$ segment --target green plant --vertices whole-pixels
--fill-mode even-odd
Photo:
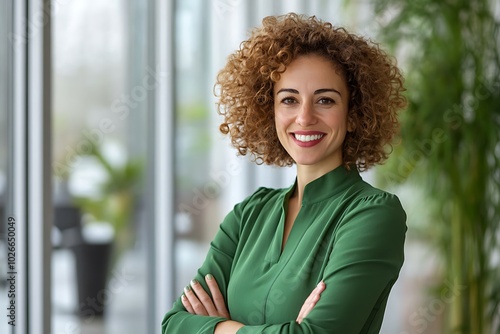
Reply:
[[[75,204],[81,208],[83,213],[91,216],[93,222],[105,222],[111,224],[114,230],[114,246],[112,260],[113,265],[122,253],[130,244],[132,235],[130,220],[133,213],[135,201],[135,191],[139,183],[142,170],[142,164],[138,161],[128,161],[120,165],[113,165],[103,154],[100,147],[93,145],[89,151],[84,155],[94,158],[105,172],[106,176],[105,181],[100,184],[99,190],[99,195],[94,197],[80,197],[74,198]]]
[[[423,188],[433,208],[434,241],[444,260],[443,279],[466,287],[447,307],[447,328],[442,332],[470,334],[499,332],[500,328],[492,328],[499,316],[500,290],[499,266],[492,263],[499,254],[498,233],[500,217],[500,22],[494,12],[494,2],[486,0],[458,0],[454,1],[426,0],[411,1],[401,0],[380,0],[373,3],[377,17],[389,18],[380,28],[380,38],[398,52],[405,72],[409,106],[401,115],[401,133],[402,145],[396,147],[388,164],[381,169],[380,180],[392,184],[414,181]]]

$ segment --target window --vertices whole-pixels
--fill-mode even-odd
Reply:
[[[233,206],[260,186],[283,187],[294,181],[295,170],[253,165],[247,158],[238,157],[218,131],[219,117],[216,112],[212,90],[216,74],[230,54],[247,35],[249,28],[259,24],[263,16],[297,11],[307,13],[335,13],[336,17],[322,17],[339,23],[340,6],[331,1],[201,0],[154,1],[111,0],[102,2],[80,0],[66,1],[52,0],[52,21],[47,20],[50,11],[39,0],[17,1],[0,1],[0,143],[9,143],[0,147],[0,294],[6,295],[4,268],[6,264],[5,229],[9,210],[19,218],[18,259],[24,278],[18,282],[19,300],[28,300],[30,305],[19,305],[17,332],[40,333],[50,327],[52,333],[90,332],[151,333],[159,330],[162,317],[201,263],[220,222]],[[41,137],[52,139],[47,157],[37,153],[36,141],[16,141],[31,136],[33,127]],[[35,123],[24,115],[50,115],[50,124]],[[84,291],[84,281],[90,272],[93,284],[99,276],[102,284]],[[45,180],[33,163],[41,164],[52,176],[51,182]],[[10,37],[29,33],[16,50]],[[37,32],[52,32],[40,41],[30,24],[35,24]],[[0,333],[11,330],[6,321],[1,321]],[[52,298],[44,298],[41,286],[48,287]],[[7,309],[6,298],[0,298],[0,308]],[[51,100],[51,110],[43,109],[43,103]],[[30,231],[30,227],[40,228],[41,234]],[[50,221],[35,215],[41,211]],[[31,186],[36,185],[46,185],[42,190]],[[42,55],[51,55],[50,63]]]

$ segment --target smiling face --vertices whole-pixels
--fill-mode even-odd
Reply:
[[[291,62],[274,86],[274,103],[275,121],[278,138],[285,149],[299,167],[310,166],[322,173],[326,173],[342,164],[342,145],[348,130],[347,121],[349,94],[345,80],[333,63],[326,58],[315,54],[300,56]]]

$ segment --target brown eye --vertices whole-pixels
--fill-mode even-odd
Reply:
[[[292,104],[296,103],[296,99],[292,97],[286,97],[281,100],[281,103],[285,104],[289,105],[287,104]]]
[[[335,102],[336,101],[331,98],[325,97],[323,97],[318,100],[319,105],[320,104],[334,104]]]

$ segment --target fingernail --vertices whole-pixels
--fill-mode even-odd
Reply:
[[[207,274],[206,277],[207,280],[212,280],[213,278],[214,277],[210,274]]]
[[[186,300],[187,297],[183,294],[182,294],[181,298],[182,300]]]
[[[191,291],[191,287],[189,285],[185,287],[184,290],[186,293]]]
[[[191,280],[190,284],[192,285],[190,286],[193,286],[199,283],[198,282],[196,279],[192,279],[194,280]]]

